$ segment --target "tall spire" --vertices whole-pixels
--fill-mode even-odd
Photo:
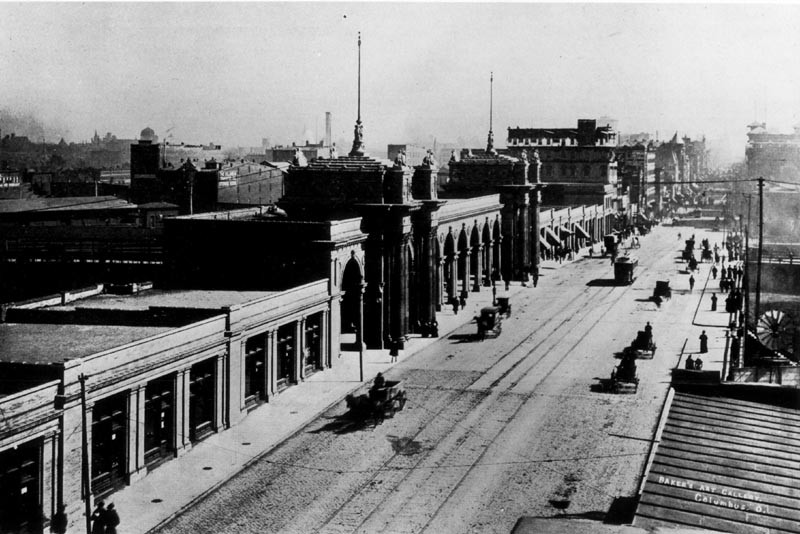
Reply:
[[[490,153],[495,153],[494,144],[494,140],[492,128],[493,126],[493,71],[490,74],[490,115],[489,132],[487,142],[487,147],[486,151]]]
[[[354,130],[354,136],[353,145],[349,155],[352,156],[365,156],[363,137],[363,129],[360,112],[361,96],[361,39],[360,32],[358,32],[358,98],[357,119]]]

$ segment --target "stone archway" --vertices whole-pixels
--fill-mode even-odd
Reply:
[[[341,314],[341,333],[357,333],[361,311],[363,284],[364,279],[362,266],[354,254],[346,264],[343,272],[340,286],[342,291]]]

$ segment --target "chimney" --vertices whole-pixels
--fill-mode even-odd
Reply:
[[[329,147],[332,146],[332,127],[331,112],[325,112],[325,146]]]

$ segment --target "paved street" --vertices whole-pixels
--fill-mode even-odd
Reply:
[[[696,333],[691,324],[709,268],[702,265],[694,293],[688,292],[688,275],[678,273],[685,265],[675,262],[683,243],[677,232],[691,233],[689,228],[659,228],[641,240],[642,249],[630,251],[640,259],[638,278],[631,286],[612,286],[613,270],[608,259],[587,258],[542,272],[539,287],[516,294],[511,318],[505,321],[501,336],[481,342],[472,340],[475,324],[468,324],[392,368],[387,379],[402,380],[410,398],[405,410],[376,427],[358,428],[342,417],[347,409],[342,401],[160,530],[164,533],[319,532],[431,532],[509,532],[521,515],[548,516],[563,514],[593,517],[606,513],[616,496],[634,496],[669,385],[670,369],[678,363],[685,340],[695,343]],[[593,391],[600,377],[607,378],[617,361],[613,355],[629,345],[648,320],[652,323],[658,349],[654,360],[638,361],[640,384],[636,395],[615,395]],[[671,280],[674,298],[659,309],[649,299],[657,280]],[[706,234],[696,231],[698,243]]]

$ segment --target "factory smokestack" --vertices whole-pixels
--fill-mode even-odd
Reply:
[[[332,125],[331,112],[325,112],[325,146],[332,147]]]

